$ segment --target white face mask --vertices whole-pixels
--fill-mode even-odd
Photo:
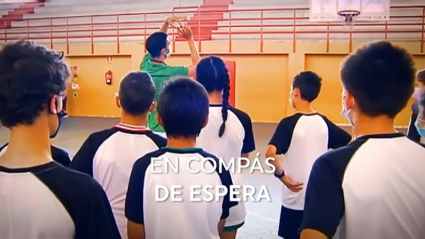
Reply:
[[[420,95],[421,89],[420,87],[415,87],[414,93],[413,93],[412,97],[416,99],[419,99]]]
[[[352,109],[345,109],[347,108],[343,105],[345,104],[342,104],[342,110],[341,114],[348,120],[352,127],[353,125],[354,127],[354,124],[352,120],[350,119],[349,114],[351,110]],[[345,95],[343,95],[342,98],[343,100],[345,97]]]
[[[171,43],[168,47],[168,52],[166,56],[167,58],[170,57],[172,50],[172,48]]]

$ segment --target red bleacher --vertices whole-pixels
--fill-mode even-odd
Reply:
[[[223,13],[228,11],[228,5],[234,1],[232,0],[204,0],[204,4],[198,7],[198,12],[194,14],[193,18],[188,20],[188,25],[192,26],[193,35],[195,40],[212,40],[212,31],[218,29],[218,22],[223,19]],[[179,41],[185,40],[177,35],[176,40]],[[204,26],[202,28],[199,26]]]
[[[34,13],[34,9],[37,7],[41,7],[44,6],[44,2],[32,2],[28,3],[23,3],[16,8],[10,11],[5,15],[1,16],[0,21],[0,29],[11,28],[11,22],[14,21],[22,21],[23,19],[23,15],[25,14],[29,14]]]

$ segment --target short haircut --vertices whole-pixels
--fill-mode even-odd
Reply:
[[[423,70],[418,71],[416,75],[417,80],[423,84],[424,86],[425,84],[425,69],[421,69]]]
[[[210,57],[203,58],[198,64],[196,68],[196,80],[204,86],[208,93],[211,93],[217,91],[222,91],[222,115],[223,121],[218,133],[219,137],[223,136],[225,129],[225,124],[227,120],[228,116],[228,112],[230,92],[230,79],[228,70],[224,61],[220,57],[214,56],[208,56]]]
[[[386,41],[378,41],[364,45],[354,53],[347,57],[342,66],[340,74],[343,85],[353,96],[359,109],[366,115],[373,117],[384,115],[390,118],[394,118],[406,105],[411,97],[414,90],[415,82],[415,70],[413,57],[404,49],[394,45]]]
[[[162,49],[167,48],[167,39],[168,37],[166,33],[162,32],[155,32],[146,39],[145,46],[146,50],[148,51],[152,58],[160,57]]]
[[[69,68],[63,59],[63,53],[60,54],[53,51],[48,50],[44,47],[36,44],[34,42],[21,40],[13,43],[6,44],[3,48],[0,53],[0,121],[3,126],[10,128],[22,124],[29,125],[33,124],[34,120],[48,107],[52,98],[56,95],[63,96],[66,90],[66,82],[70,76]]]
[[[293,89],[298,88],[300,92],[301,96],[302,99],[307,101],[310,102],[314,101],[318,96],[320,92],[322,83],[322,78],[315,73],[311,71],[304,71],[295,76],[293,80],[292,87]]]
[[[162,120],[163,127],[167,135],[176,138],[184,138],[197,137],[200,133],[208,117],[209,111],[209,102],[207,92],[201,84],[189,78],[177,78],[167,82],[159,98],[157,110]]]
[[[126,75],[122,80],[120,84],[119,93],[119,97],[121,106],[126,113],[136,116],[146,114],[149,110],[149,109],[154,101],[155,93],[155,86],[151,77],[148,73],[144,72],[136,71],[138,72],[132,72]]]

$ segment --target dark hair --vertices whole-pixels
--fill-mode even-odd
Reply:
[[[423,70],[418,71],[416,75],[417,80],[423,84],[425,85],[425,69],[421,69]]]
[[[167,48],[167,39],[168,35],[166,33],[162,32],[155,32],[146,39],[145,46],[146,49],[150,54],[152,58],[160,57],[162,49]]]
[[[196,75],[197,81],[201,83],[209,94],[216,91],[222,91],[222,114],[223,122],[220,127],[218,134],[221,138],[225,131],[225,124],[227,120],[228,116],[228,112],[230,91],[230,79],[229,75],[228,70],[224,61],[220,57],[214,56],[208,56],[210,57],[203,58],[198,64],[196,68]]]
[[[62,96],[65,92],[66,88],[66,82],[70,76],[69,68],[63,60],[63,53],[58,53],[48,50],[44,47],[36,44],[30,41],[19,41],[12,43],[6,44],[0,53],[0,118],[1,124],[9,128],[21,124],[31,125],[41,112],[47,108],[52,98],[56,95]]]
[[[340,74],[344,87],[352,94],[360,110],[365,114],[372,117],[383,115],[393,118],[405,107],[412,95],[415,85],[415,70],[413,57],[404,49],[385,41],[379,41],[366,44],[348,57],[343,64]]]
[[[155,94],[155,87],[151,77],[148,73],[144,72],[136,71],[138,72],[132,72],[125,76],[120,83],[119,96],[120,101],[121,105],[125,112],[131,115],[142,115],[147,113],[154,100]]]
[[[300,92],[301,96],[302,99],[307,101],[310,102],[314,101],[318,96],[320,92],[321,88],[321,82],[322,80],[320,76],[319,76],[315,73],[311,71],[304,71],[295,76],[293,80],[292,87],[293,89],[298,88]]]
[[[175,138],[184,137],[184,138],[195,137],[199,135],[208,117],[209,111],[209,102],[207,93],[202,85],[194,80],[187,78],[177,78],[167,82],[159,98],[157,110],[162,120],[163,127],[167,135]]]

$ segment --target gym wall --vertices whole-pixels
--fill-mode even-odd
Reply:
[[[264,42],[263,53],[260,53],[260,45],[259,41],[251,42],[234,42],[230,45],[226,42],[213,42],[202,42],[201,51],[203,55],[218,55],[229,61],[236,61],[236,72],[235,95],[236,106],[249,114],[254,122],[264,122],[275,123],[293,111],[289,104],[288,97],[292,78],[301,71],[310,70],[317,72],[323,79],[322,91],[314,104],[315,109],[326,115],[336,123],[347,124],[346,120],[340,115],[341,109],[341,98],[342,88],[339,77],[339,67],[344,58],[349,54],[349,42],[330,42],[328,47],[326,42],[296,42],[295,53],[292,42]],[[144,44],[128,44],[120,43],[117,55],[117,44],[94,44],[92,53],[92,44],[70,44],[67,58],[70,65],[78,65],[79,83],[80,89],[76,90],[69,89],[68,96],[68,113],[73,116],[108,117],[119,117],[119,111],[115,103],[115,95],[121,78],[128,72],[132,70],[137,70],[144,55]],[[175,42],[175,51],[167,61],[168,65],[190,65],[189,51],[186,42]],[[420,54],[420,44],[409,42],[394,42],[405,48],[415,56],[417,69],[425,68],[425,55]],[[396,126],[408,126],[410,111],[410,102],[403,111],[396,119]],[[105,73],[108,69],[113,73],[113,82],[110,86],[105,83]],[[66,46],[57,44],[53,46],[55,50],[66,51]],[[353,42],[352,51],[365,43],[361,42]],[[78,97],[73,97],[72,92],[78,92]],[[111,57],[112,61],[108,62],[107,57]],[[231,46],[231,54],[229,50]]]

